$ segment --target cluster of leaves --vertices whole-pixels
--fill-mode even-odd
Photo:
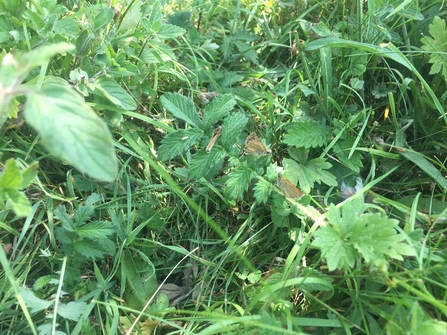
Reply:
[[[0,113],[2,125],[23,112],[27,124],[36,130],[46,150],[91,177],[116,182],[112,199],[104,199],[107,211],[98,215],[99,194],[83,195],[94,189],[81,186],[84,176],[65,177],[63,165],[41,160],[43,176],[52,187],[52,165],[58,177],[68,178],[62,187],[74,198],[82,195],[86,203],[69,211],[61,205],[49,215],[49,229],[42,229],[36,245],[24,235],[34,217],[36,232],[46,212],[30,206],[23,192],[36,174],[37,163],[21,170],[17,162],[9,159],[0,178],[2,214],[0,225],[8,232],[5,238],[19,237],[20,257],[16,259],[18,245],[8,260],[2,250],[0,259],[13,292],[6,291],[4,305],[11,304],[12,295],[18,298],[33,332],[33,318],[41,333],[87,333],[95,331],[87,324],[95,305],[106,333],[116,333],[120,327],[130,330],[139,319],[119,309],[116,300],[128,308],[156,316],[140,321],[140,330],[151,334],[170,310],[166,294],[154,299],[160,273],[167,274],[184,250],[200,245],[204,254],[196,259],[206,265],[197,299],[209,312],[191,322],[201,323],[206,314],[213,325],[206,324],[204,333],[222,332],[222,324],[232,325],[232,332],[284,333],[300,331],[303,325],[347,329],[346,320],[365,333],[441,333],[446,324],[432,319],[425,311],[447,315],[441,300],[444,279],[442,242],[433,243],[433,252],[420,243],[425,231],[414,228],[415,222],[443,224],[446,203],[416,194],[413,187],[423,185],[420,176],[430,177],[445,191],[445,166],[437,154],[446,148],[445,140],[432,137],[445,131],[433,118],[447,122],[441,99],[445,85],[437,77],[430,82],[418,58],[404,54],[407,41],[421,52],[430,52],[431,74],[445,73],[444,50],[446,31],[444,21],[436,16],[423,39],[419,40],[419,26],[434,4],[416,6],[406,1],[395,8],[382,2],[357,3],[352,9],[331,0],[331,16],[317,15],[319,6],[283,0],[274,4],[226,3],[231,9],[211,3],[192,4],[188,11],[179,11],[182,5],[138,0],[118,3],[116,9],[99,2],[68,9],[69,2],[11,0],[0,3],[0,42],[4,48],[0,56]],[[366,204],[361,194],[339,205],[340,193],[353,195],[362,185],[349,192],[337,192],[337,186],[359,178],[369,181],[362,193],[376,186],[407,191],[411,201],[408,206],[397,193],[396,202],[374,193],[372,201],[387,206],[388,211]],[[241,155],[244,140],[253,127],[270,144],[272,155]],[[29,133],[18,126],[23,135],[7,132],[11,144],[26,148],[10,150],[26,157],[42,158]],[[279,173],[307,194],[300,199],[288,199],[275,184]],[[20,267],[13,274],[8,263],[23,265],[41,248],[47,265],[29,273]],[[220,94],[198,111],[193,99],[187,97],[203,88]],[[417,203],[421,199],[432,209],[439,205],[439,218],[433,219],[421,211]],[[15,277],[37,279],[31,290],[19,289]],[[18,215],[32,214],[23,225],[15,224],[9,209]],[[175,117],[175,127],[168,124],[163,108]],[[342,270],[335,275],[319,270],[324,258],[329,271]],[[406,284],[427,277],[427,287]],[[398,291],[375,295],[400,286],[414,296]],[[84,284],[79,282],[83,273],[93,273]],[[425,157],[418,152],[429,152],[434,142],[435,152]],[[116,142],[106,124],[114,126]],[[199,227],[196,213],[207,223]],[[225,290],[225,299],[219,300],[219,289]],[[230,319],[220,311],[241,316]],[[41,187],[53,199],[62,199]],[[219,138],[213,137],[217,128],[222,130]],[[210,151],[203,148],[216,139]],[[122,166],[119,172],[115,146]],[[394,275],[390,280],[388,270],[393,267]],[[185,331],[173,321],[170,326]],[[143,311],[151,300],[156,304]],[[412,269],[427,269],[416,274]]]

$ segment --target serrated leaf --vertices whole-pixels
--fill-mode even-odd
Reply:
[[[79,254],[87,258],[94,260],[100,258],[102,258],[106,253],[106,252],[103,247],[96,242],[97,241],[87,240],[80,240],[75,242],[73,245],[73,249],[75,254]]]
[[[99,90],[106,98],[116,105],[127,111],[131,110],[135,110],[137,107],[136,103],[132,97],[116,82],[112,79],[104,76],[99,76],[101,77],[96,78],[94,82],[90,87],[94,87],[95,90]]]
[[[157,36],[161,39],[165,39],[174,38],[185,34],[186,30],[182,28],[175,25],[167,24],[163,24],[160,28],[157,33]]]
[[[345,243],[344,239],[330,226],[319,228],[315,234],[316,238],[312,243],[313,246],[321,249],[322,255],[327,261],[329,271],[333,271],[336,269],[342,269],[346,267],[353,267],[357,256],[357,252],[352,245]]]
[[[166,109],[177,118],[182,120],[191,125],[197,128],[200,128],[200,120],[196,109],[192,100],[178,93],[165,93],[160,99],[161,102]]]
[[[158,149],[157,154],[160,160],[164,161],[169,160],[184,153],[190,148],[197,143],[197,142],[204,134],[202,130],[195,128],[191,128],[186,130],[179,130],[175,132],[168,134],[163,138],[162,143]]]
[[[430,74],[442,73],[443,77],[447,82],[447,32],[445,20],[443,20],[437,16],[433,18],[433,23],[429,25],[429,32],[432,37],[426,36],[421,39],[423,46],[420,47],[428,52],[430,58],[428,62],[433,64],[430,71]]]
[[[254,172],[247,167],[243,165],[239,165],[228,175],[227,186],[227,194],[230,199],[236,199],[243,196],[244,192],[246,192],[251,181],[254,176]]]
[[[253,47],[249,44],[241,41],[234,41],[234,43],[242,56],[252,63],[256,65],[259,64],[258,60],[258,56],[256,52]]]
[[[82,226],[82,227],[76,229],[76,232],[80,237],[93,239],[100,238],[108,237],[109,236],[116,232],[116,227],[112,226],[110,222],[103,221],[100,221],[96,222],[92,222]]]
[[[348,156],[351,149],[354,144],[355,140],[354,138],[348,138],[344,140],[340,140],[333,146],[333,150],[335,153],[337,158],[345,165],[354,172],[359,173],[363,165],[362,161],[363,157],[360,151],[354,151],[350,158]]]
[[[95,30],[99,30],[105,27],[113,20],[115,13],[113,8],[111,7],[104,7],[99,13],[95,15],[92,22],[94,31]]]
[[[218,96],[212,100],[209,104],[208,103],[203,111],[202,129],[207,130],[214,125],[224,117],[230,113],[236,103],[236,101],[231,94],[224,94]]]
[[[38,298],[32,291],[25,289],[21,287],[18,287],[19,290],[26,305],[30,310],[32,314],[42,311],[48,308],[52,305],[53,305],[54,301],[49,301]]]
[[[193,179],[198,179],[206,175],[212,169],[214,165],[220,162],[225,157],[226,153],[218,146],[214,146],[212,150],[208,153],[204,150],[199,152],[194,155],[188,169],[188,178]]]
[[[234,113],[229,116],[225,118],[222,126],[222,134],[220,140],[224,148],[228,150],[235,144],[238,138],[242,131],[245,127],[248,121],[248,119],[244,113],[238,112],[239,113]]]
[[[144,27],[150,31],[158,31],[163,24],[162,9],[162,7],[159,1],[157,1],[152,4],[152,8],[151,13],[149,17],[149,19],[147,19],[147,24],[143,24]],[[145,18],[142,19],[145,20]]]
[[[259,179],[253,189],[254,191],[254,197],[257,204],[261,204],[266,203],[271,193],[272,189],[272,184],[266,180],[264,179]]]
[[[43,144],[50,153],[70,163],[81,171],[94,178],[106,181],[114,181],[118,172],[118,164],[111,134],[105,123],[94,112],[77,93],[64,87],[46,86],[41,92],[29,94],[28,100],[24,112],[26,121],[41,135]]]
[[[321,125],[314,122],[299,122],[294,125],[287,133],[284,138],[284,143],[285,143],[291,146],[309,148],[314,147],[319,147],[325,144],[330,134],[326,128]]]
[[[67,319],[74,321],[78,321],[81,315],[85,312],[87,305],[86,303],[78,301],[74,302],[69,302],[65,304],[62,303],[58,305],[57,314]]]
[[[3,188],[14,188],[18,189],[22,183],[22,176],[20,171],[19,166],[15,159],[11,158],[6,161],[5,167],[0,177],[0,187]]]

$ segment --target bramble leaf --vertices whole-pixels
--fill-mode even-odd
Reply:
[[[319,124],[314,122],[309,121],[307,122],[303,122],[295,123],[291,129],[287,133],[284,138],[284,143],[291,146],[308,148],[313,147],[319,147],[325,144],[330,135],[329,131],[323,126]]]
[[[210,103],[206,105],[205,109],[203,111],[203,116],[202,125],[204,130],[207,130],[214,125],[224,117],[230,113],[236,103],[236,101],[231,94],[223,94],[225,95],[220,95],[213,99]]]
[[[157,153],[160,160],[165,161],[173,158],[182,154],[194,145],[195,145],[200,138],[204,135],[203,131],[197,128],[192,128],[184,130],[179,130],[172,133],[168,134],[162,139],[162,143],[158,149]]]
[[[197,128],[201,127],[200,126],[200,121],[199,116],[193,102],[190,98],[184,96],[178,93],[165,93],[160,99],[164,107],[172,114],[176,117]]]
[[[239,113],[234,113],[229,116],[225,118],[222,127],[222,134],[220,140],[224,148],[228,150],[236,143],[237,139],[242,131],[245,127],[249,119],[243,113],[237,112]]]
[[[253,171],[249,168],[243,165],[239,165],[229,174],[227,182],[227,194],[230,199],[235,199],[243,196],[244,192],[247,191],[249,185],[251,180],[254,176]]]

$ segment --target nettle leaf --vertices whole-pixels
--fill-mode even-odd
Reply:
[[[106,250],[96,241],[85,239],[87,240],[82,240],[76,241],[73,245],[74,256],[76,257],[76,254],[79,254],[87,258],[94,260],[100,258],[101,258],[106,254]]]
[[[134,100],[117,82],[110,78],[103,76],[99,76],[101,77],[96,78],[93,84],[89,85],[90,89],[98,90],[109,100],[116,105],[120,107],[125,110],[135,110],[137,107],[136,103]]]
[[[197,128],[191,128],[184,130],[179,130],[175,132],[168,134],[163,138],[162,143],[158,149],[157,154],[160,160],[164,161],[169,160],[182,154],[197,143],[198,140],[204,135],[203,131]]]
[[[40,92],[30,94],[24,110],[25,119],[41,136],[44,147],[52,154],[68,162],[91,177],[105,181],[114,181],[118,172],[118,163],[115,152],[112,136],[107,126],[103,121],[84,101],[76,92],[65,87],[50,85],[44,87]]]
[[[209,104],[207,104],[203,111],[202,128],[207,130],[214,125],[223,118],[228,115],[233,108],[236,103],[236,101],[231,94],[224,94],[218,96],[212,100]]]
[[[251,181],[254,176],[254,172],[248,167],[243,165],[239,165],[228,175],[227,186],[227,194],[230,199],[236,199],[243,196],[244,192],[246,192]]]
[[[442,73],[443,77],[447,82],[447,55],[446,57],[447,49],[447,32],[445,20],[443,20],[437,16],[433,20],[433,24],[429,24],[429,32],[432,37],[426,36],[421,39],[422,44],[421,49],[426,50],[430,58],[429,63],[433,64],[430,71],[430,74]]]
[[[163,24],[160,28],[157,33],[157,36],[161,39],[165,39],[174,38],[185,34],[186,30],[182,28],[175,25],[167,24]]]
[[[80,237],[94,239],[107,237],[111,235],[116,232],[116,228],[110,222],[104,221],[100,221],[96,222],[92,222],[82,226],[75,231]]]
[[[259,179],[253,189],[254,191],[254,197],[257,204],[262,204],[266,203],[271,193],[272,189],[272,184],[266,180],[264,179]]]
[[[242,131],[245,127],[248,121],[247,117],[243,112],[238,112],[232,114],[226,118],[224,120],[222,127],[222,134],[220,140],[224,148],[228,150],[235,144],[238,138]]]
[[[306,121],[308,122],[301,122],[294,124],[292,128],[288,131],[284,138],[284,143],[285,143],[291,146],[308,148],[313,147],[319,147],[325,144],[330,135],[330,134],[326,127],[315,122]]]
[[[161,96],[160,100],[164,107],[172,114],[177,118],[182,120],[191,125],[197,128],[200,128],[200,121],[199,116],[192,100],[178,93],[166,93]]]
[[[188,178],[193,179],[198,179],[206,175],[214,166],[214,165],[219,163],[226,155],[225,151],[223,151],[221,147],[215,145],[209,154],[205,150],[197,152],[192,158],[191,162],[188,168]]]
[[[66,303],[68,304],[63,304],[63,303],[58,305],[57,314],[67,319],[75,321],[78,321],[80,317],[85,311],[86,307],[87,309],[87,304],[83,302],[78,301],[74,302],[70,302]]]
[[[54,302],[54,300],[47,301],[39,298],[30,290],[25,289],[21,287],[18,287],[26,306],[30,309],[32,314],[42,311],[50,307]]]
[[[333,150],[340,162],[347,166],[348,168],[357,173],[359,173],[361,168],[364,166],[362,162],[363,156],[360,151],[354,151],[350,158],[348,157],[355,140],[354,138],[348,138],[344,140],[340,140],[333,146]]]

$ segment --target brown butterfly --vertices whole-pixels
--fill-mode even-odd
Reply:
[[[278,175],[277,184],[278,186],[281,190],[286,198],[290,198],[290,199],[303,197],[304,193],[302,191],[295,186],[286,178],[281,174]]]
[[[210,140],[207,146],[206,147],[206,152],[209,153],[219,137],[220,137],[222,128],[223,127],[219,126],[214,129],[214,130]]]
[[[247,155],[264,156],[272,153],[270,149],[267,148],[263,142],[259,139],[255,133],[251,133],[247,138],[245,142],[245,144],[244,153]]]

